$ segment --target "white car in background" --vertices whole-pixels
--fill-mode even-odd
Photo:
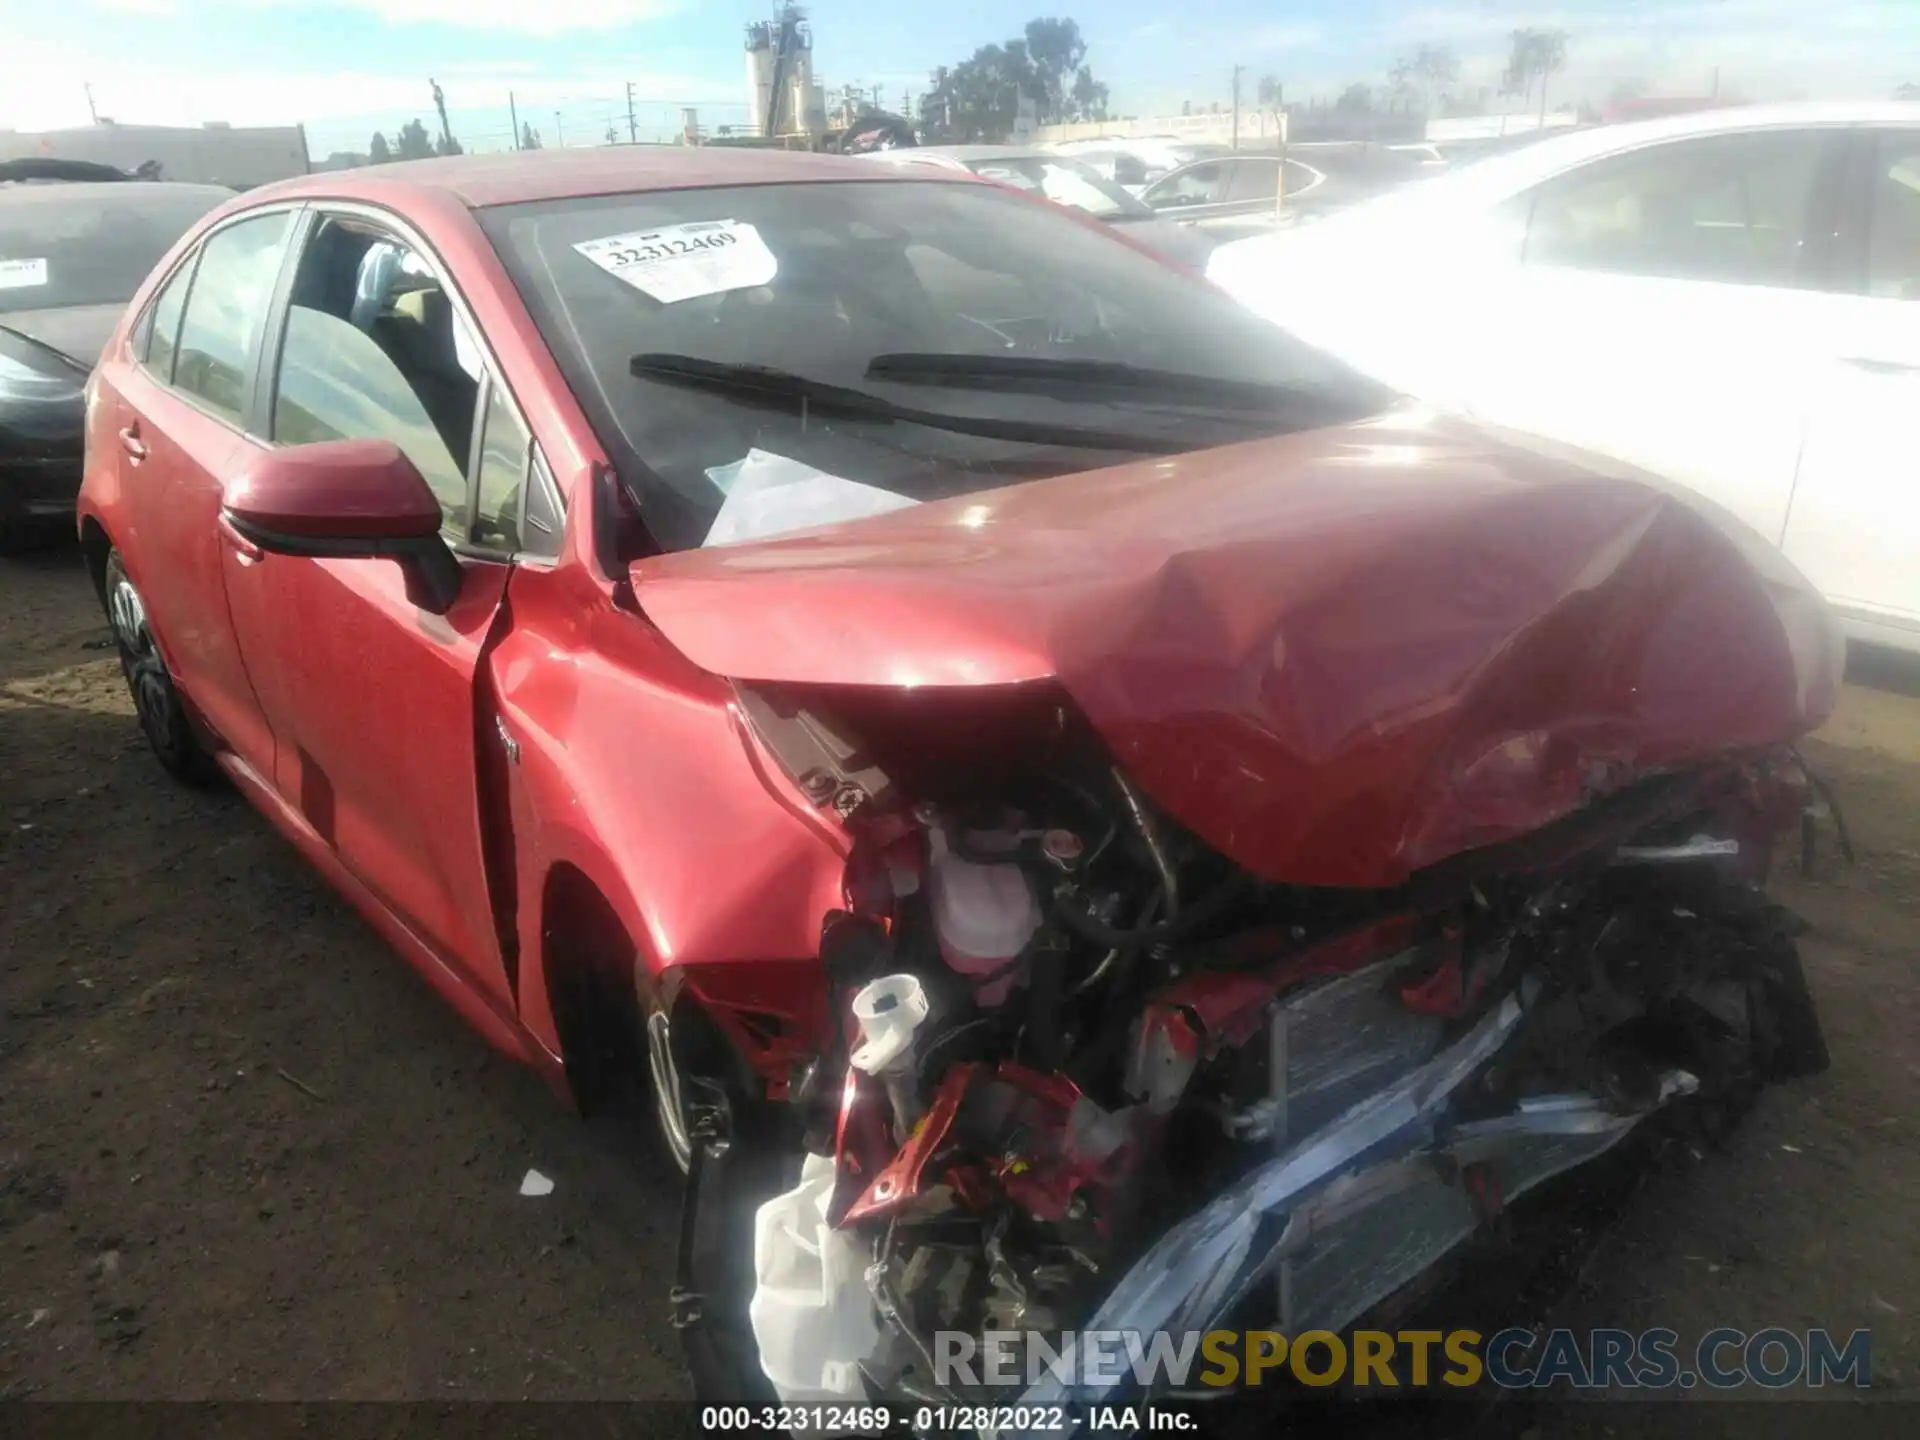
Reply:
[[[1853,637],[1920,652],[1920,104],[1751,106],[1576,132],[1462,167],[1307,225],[1220,246],[1209,261],[1208,276],[1254,310],[1404,391],[1443,407],[1621,459],[1693,488],[1740,516],[1786,554],[1833,601]]]
[[[984,179],[1030,193],[1083,212],[1117,228],[1142,245],[1190,269],[1200,270],[1219,237],[1197,233],[1192,227],[1161,218],[1150,205],[1075,157],[1033,147],[985,144],[902,148],[870,152],[859,158],[904,169],[930,167],[967,171]]]
[[[1046,148],[1056,153],[1074,156],[1133,193],[1139,193],[1150,184],[1180,168],[1198,161],[1233,154],[1233,147],[1215,143],[1183,142],[1171,137],[1107,137],[1051,142]]]

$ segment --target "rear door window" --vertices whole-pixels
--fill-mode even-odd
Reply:
[[[1876,137],[1875,159],[1871,171],[1867,292],[1875,298],[1920,301],[1920,130],[1888,131]]]
[[[1245,159],[1231,162],[1229,166],[1230,173],[1224,196],[1227,202],[1244,202],[1277,201],[1280,171],[1280,163],[1277,158],[1267,159]]]
[[[243,220],[216,231],[204,244],[182,319],[173,371],[174,386],[220,416],[240,424],[246,412],[260,340],[292,223],[291,212],[279,212]]]
[[[1154,208],[1183,208],[1220,203],[1226,195],[1229,167],[1221,161],[1195,165],[1170,175],[1150,188],[1145,197]]]
[[[1809,130],[1716,136],[1664,144],[1601,160],[1553,180],[1533,191],[1525,251],[1526,264],[1652,277],[1786,288],[1812,282],[1809,245],[1819,180],[1834,143],[1829,132]]]

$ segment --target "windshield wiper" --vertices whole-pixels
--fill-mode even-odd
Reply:
[[[1235,410],[1265,411],[1319,399],[1315,392],[1299,388],[1142,367],[1111,361],[936,353],[900,353],[875,356],[866,369],[866,379],[897,384],[1028,393],[1070,393],[1082,396],[1088,390],[1117,391],[1133,398]]]
[[[1155,454],[1178,454],[1194,448],[1193,439],[1147,435],[1024,420],[955,415],[903,406],[880,396],[767,366],[709,361],[695,356],[646,352],[630,358],[630,373],[639,378],[729,394],[745,400],[851,418],[903,423],[1011,442]]]

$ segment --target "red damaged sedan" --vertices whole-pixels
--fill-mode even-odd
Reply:
[[[1642,1123],[1736,1114],[1759,1085],[1827,1063],[1785,916],[1762,893],[1775,833],[1800,819],[1805,778],[1790,747],[1833,703],[1842,650],[1820,599],[1759,536],[1646,477],[1421,412],[1085,220],[965,176],[755,151],[605,151],[456,159],[308,177],[248,193],[190,232],[138,294],[91,383],[80,529],[146,736],[182,779],[228,776],[479,1029],[587,1106],[642,1080],[688,1192],[673,1306],[707,1398],[1095,1401],[1139,1397],[1140,1377],[1045,1364],[1013,1394],[934,1357],[935,1332],[1346,1327],[1427,1270],[1531,1187],[1597,1157]]]

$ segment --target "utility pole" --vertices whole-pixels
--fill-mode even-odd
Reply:
[[[561,124],[561,112],[557,109],[554,113],[556,140],[559,148],[565,148],[564,133]]]
[[[637,144],[637,121],[635,115],[635,101],[634,86],[632,82],[626,82],[627,112],[630,143]]]
[[[1236,64],[1232,71],[1232,123],[1231,148],[1238,150],[1239,132],[1241,78],[1245,67]]]
[[[509,90],[509,105],[512,128],[514,150],[518,151],[522,149],[522,131],[518,118],[514,92]]]
[[[98,125],[99,119],[91,86],[90,82],[82,84],[85,92],[91,119],[93,124]]]

